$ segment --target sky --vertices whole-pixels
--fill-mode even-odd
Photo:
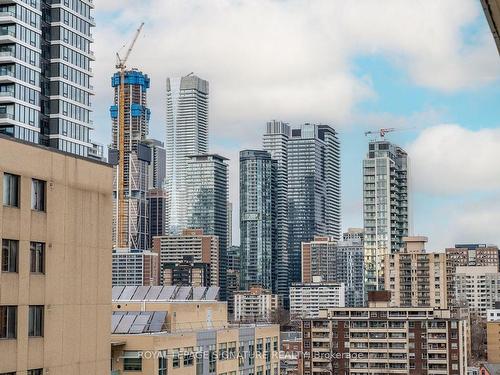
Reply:
[[[428,250],[439,251],[458,243],[500,243],[500,58],[478,0],[358,0],[354,1],[336,0],[97,0],[95,8],[96,27],[94,33],[96,61],[94,65],[94,141],[110,144],[111,128],[109,109],[114,96],[109,80],[115,69],[115,52],[124,53],[141,21],[146,23],[127,65],[144,71],[152,78],[148,100],[152,113],[150,136],[165,142],[165,81],[167,77],[179,77],[192,72],[210,82],[209,130],[211,151],[230,158],[230,199],[233,203],[233,242],[238,243],[239,151],[246,148],[262,148],[262,136],[267,120],[276,119],[296,125],[306,122],[329,124],[338,131],[342,150],[342,228],[362,227],[362,160],[365,156],[369,139],[363,132],[383,128],[398,128],[385,138],[407,149],[410,159],[412,223],[411,234],[429,236]]]

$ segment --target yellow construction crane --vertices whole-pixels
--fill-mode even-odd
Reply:
[[[122,248],[126,247],[126,242],[123,233],[123,227],[126,215],[125,214],[124,183],[125,159],[125,146],[124,142],[125,124],[124,105],[125,107],[124,95],[126,63],[141,32],[145,22],[142,22],[137,30],[135,35],[124,57],[122,59],[117,51],[116,55],[117,59],[116,67],[119,71],[120,76],[119,97],[119,113],[118,140],[117,144],[119,149],[117,194],[118,207],[117,220],[117,247]]]

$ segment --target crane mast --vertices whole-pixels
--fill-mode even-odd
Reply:
[[[116,230],[117,240],[117,247],[122,248],[126,247],[128,241],[125,240],[123,228],[126,217],[125,210],[125,205],[124,188],[125,182],[124,178],[125,168],[125,100],[124,96],[125,94],[125,77],[126,63],[143,28],[145,22],[142,22],[137,30],[133,39],[123,59],[122,59],[117,51],[116,55],[117,59],[116,67],[119,71],[120,78],[119,93],[119,101],[118,105],[119,111],[118,138],[117,143],[119,150],[117,185],[117,226]]]

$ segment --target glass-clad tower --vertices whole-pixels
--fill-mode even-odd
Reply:
[[[240,154],[240,285],[243,290],[247,290],[252,286],[258,285],[266,289],[276,291],[277,274],[276,270],[278,265],[276,236],[277,232],[276,221],[276,175],[277,163],[267,151],[255,150],[242,150]]]
[[[227,244],[227,222],[228,184],[228,170],[227,159],[219,155],[212,154],[190,156],[187,161],[187,178],[186,182],[187,202],[187,224],[189,228],[198,229],[202,229],[204,234],[209,235],[216,235],[219,239],[219,285],[221,289],[220,297],[225,300],[226,296]]]
[[[363,161],[363,200],[364,222],[365,272],[365,282],[367,291],[384,289],[383,261],[386,254],[397,252],[403,247],[403,237],[408,236],[408,155],[402,148],[387,141],[380,140],[370,142],[367,156]]]
[[[95,23],[91,14],[94,7],[92,1],[78,0],[2,0],[0,4],[0,133],[7,134],[26,141],[42,144],[82,156],[87,156],[92,146],[88,135],[92,127],[90,98],[94,92],[90,82],[92,76],[90,63],[95,59],[91,47],[92,39],[91,30]]]
[[[112,148],[117,154],[122,146],[124,150],[124,171],[123,176],[124,208],[122,220],[118,219],[117,189],[120,179],[118,178],[119,168],[115,166],[114,183],[114,196],[115,210],[113,231],[113,236],[115,247],[143,250],[149,249],[148,218],[148,207],[147,202],[149,164],[151,163],[151,149],[146,143],[146,138],[149,130],[150,110],[147,106],[147,91],[150,86],[150,80],[148,76],[137,70],[125,71],[124,82],[124,140],[119,140],[119,131],[120,73],[114,73],[111,83],[115,93],[114,102],[110,109],[112,121]],[[119,246],[121,237],[123,245]],[[111,160],[112,164],[117,164]]]
[[[276,265],[275,273],[276,279],[276,293],[279,294],[286,306],[287,305],[289,290],[289,272],[288,249],[288,149],[288,142],[290,135],[290,126],[286,123],[279,121],[273,120],[266,123],[266,131],[263,137],[263,149],[270,153],[272,159],[276,161],[276,175],[275,179],[276,191],[275,207],[276,207]]]
[[[327,125],[307,124],[292,129],[288,145],[288,196],[289,262],[291,282],[301,282],[301,243],[313,240],[314,236],[329,236],[339,240],[341,236],[341,220],[340,213],[341,209],[340,154],[340,143],[335,130]]]
[[[186,209],[187,205],[186,196],[186,171],[188,157],[192,155],[204,154],[208,152],[208,108],[209,86],[208,82],[192,74],[179,78],[167,78],[166,144],[166,181],[171,200],[170,213],[170,224],[172,233],[179,233],[187,225]]]

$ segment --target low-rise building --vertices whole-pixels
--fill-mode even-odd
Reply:
[[[280,373],[282,375],[302,375],[302,333],[299,331],[286,331],[281,333]]]
[[[329,282],[323,282],[320,276],[314,276],[312,283],[296,283],[291,285],[290,292],[290,317],[293,319],[298,319],[306,317],[314,317],[319,316],[320,310],[345,306],[345,288],[343,283]]]
[[[364,308],[335,308],[322,311],[319,317],[302,320],[303,349],[304,353],[303,374],[309,375],[325,373],[336,374],[387,374],[408,375],[412,374],[431,375],[467,375],[467,346],[469,331],[467,318],[453,318],[449,310],[440,310],[429,307],[390,307],[390,293],[386,291],[380,292],[369,292],[369,306]]]
[[[446,253],[427,253],[425,250],[425,244],[427,241],[427,237],[419,236],[403,238],[404,248],[399,252],[386,255],[384,261],[384,277],[385,289],[391,292],[392,303],[394,306],[415,307],[433,307],[442,309],[446,309],[447,307],[446,259]]]
[[[487,358],[489,363],[500,363],[500,302],[496,302],[494,309],[487,310],[487,321],[486,325],[487,343]]]
[[[202,287],[198,288],[166,286],[151,287],[113,287],[112,346],[112,370],[118,373],[151,374],[227,374],[244,374],[279,375],[279,326],[267,324],[241,324],[234,326],[227,322],[227,306],[225,302],[216,301],[217,287]]]
[[[247,291],[239,291],[234,294],[234,320],[238,322],[270,321],[273,313],[277,311],[280,305],[278,295],[273,293],[269,290],[264,289],[260,287],[252,287]]]
[[[193,256],[184,256],[183,261],[176,263],[163,263],[163,285],[167,286],[171,285],[194,286],[192,287],[206,286],[210,286],[210,267],[208,264],[201,262],[193,262]]]

